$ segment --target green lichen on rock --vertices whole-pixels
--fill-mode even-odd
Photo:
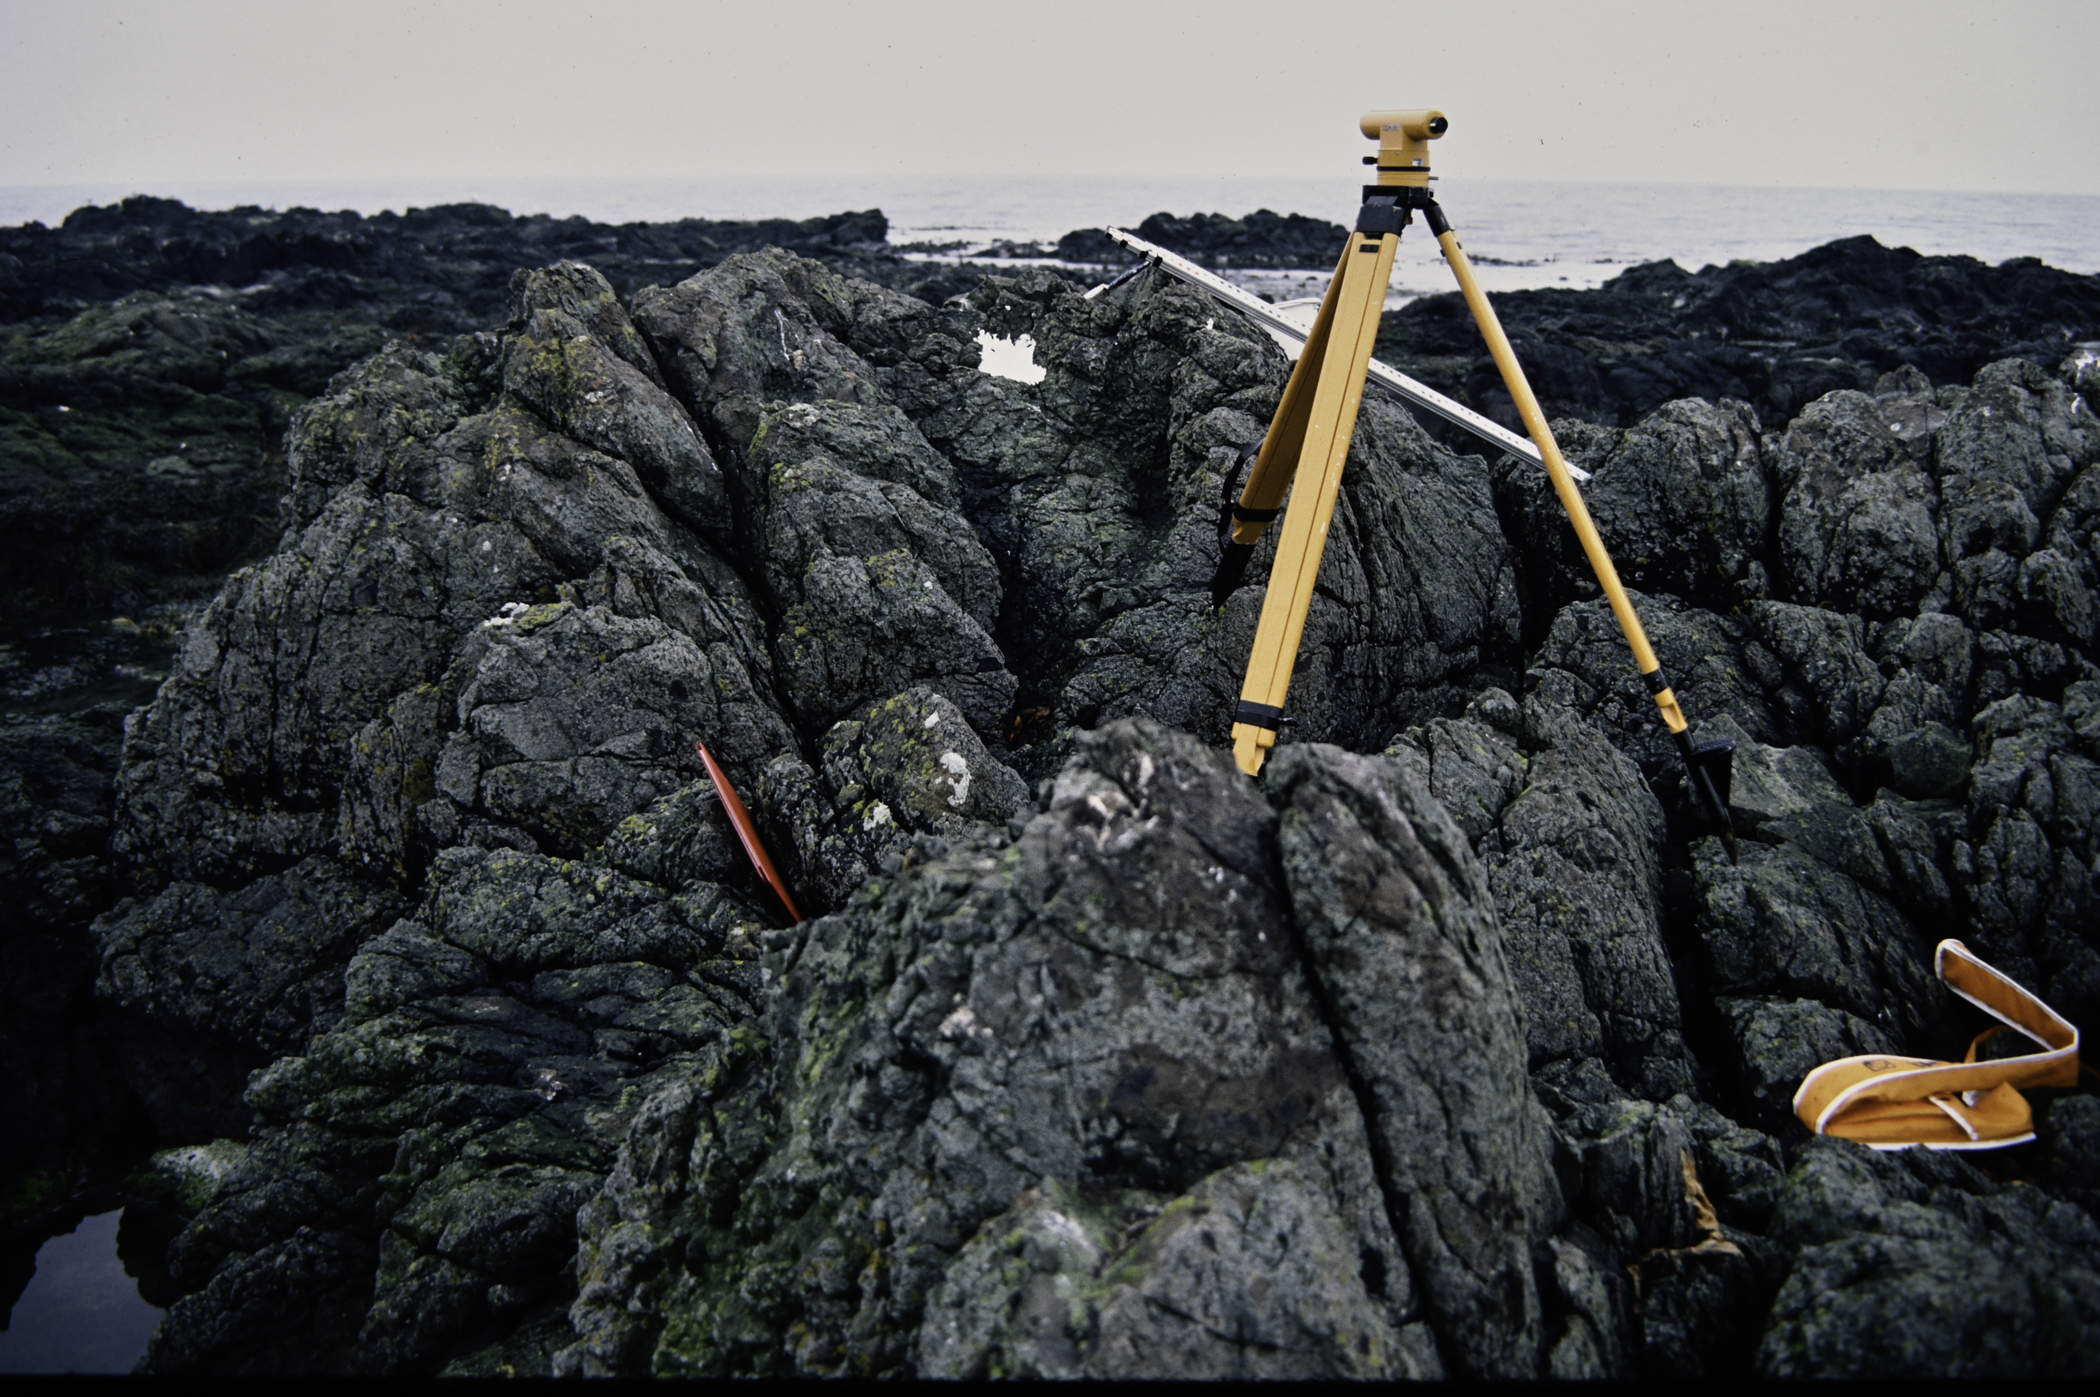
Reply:
[[[1739,742],[1736,858],[1706,836],[1609,609],[1587,595],[1554,503],[1520,465],[1455,455],[1388,403],[1363,408],[1292,690],[1292,734],[1253,783],[1220,752],[1260,605],[1256,587],[1211,605],[1218,492],[1273,412],[1289,366],[1268,339],[1156,274],[1095,298],[1046,271],[1002,277],[938,306],[770,252],[622,301],[580,263],[521,274],[501,330],[375,354],[299,417],[281,545],[200,612],[156,701],[129,725],[110,838],[136,898],[102,920],[106,994],[163,1031],[240,1033],[252,1146],[173,1249],[180,1298],[152,1355],[154,1370],[759,1375],[1611,1376],[1837,1371],[1850,1344],[1893,1371],[1955,1362],[1893,1321],[1907,1295],[1954,1333],[1939,1253],[1972,1240],[1990,1253],[1990,1302],[2051,1373],[2076,1369],[2090,1268],[2079,1222],[2090,1121],[2044,1102],[2045,1159],[2018,1193],[1915,1165],[1859,1177],[1850,1146],[1801,1148],[1788,1085],[1833,1051],[1960,1052],[1925,933],[1953,930],[2077,1017],[2089,1016],[2099,688],[2088,661],[2100,432],[2061,379],[2000,367],[1957,390],[1896,374],[1774,434],[1738,404],[1678,404],[1633,427],[1569,429],[1656,646],[1700,732]],[[694,746],[719,757],[806,919],[796,926],[751,867]],[[978,373],[978,332],[1033,335],[1045,379],[1026,387]],[[2060,1309],[2018,1302],[2031,1251],[2062,1276]],[[1884,453],[1850,494],[1842,442]],[[1895,567],[1846,563],[1885,524]],[[1883,1278],[1845,1268],[1903,1253]]]
[[[203,1145],[179,1147],[154,1153],[139,1178],[127,1185],[128,1191],[142,1197],[162,1199],[183,1215],[194,1217],[219,1195],[249,1158],[250,1148],[244,1141],[218,1140]]]

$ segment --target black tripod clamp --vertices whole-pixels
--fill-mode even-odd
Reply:
[[[1375,236],[1390,233],[1398,237],[1411,222],[1413,210],[1421,210],[1433,236],[1440,237],[1451,229],[1430,189],[1425,186],[1389,186],[1363,185],[1363,202],[1355,228],[1357,233]]]
[[[1675,734],[1675,741],[1693,797],[1716,828],[1732,863],[1738,862],[1738,848],[1730,808],[1732,760],[1736,745],[1733,741],[1717,740],[1694,743],[1687,731]]]
[[[1249,463],[1259,455],[1263,442],[1258,440],[1240,450],[1231,469],[1226,474],[1219,512],[1220,558],[1211,583],[1212,607],[1221,609],[1240,584],[1255,550],[1255,544],[1234,542],[1235,522],[1267,522],[1274,519],[1279,511],[1248,509],[1240,504],[1241,478]]]

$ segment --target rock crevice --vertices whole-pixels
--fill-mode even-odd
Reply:
[[[198,1112],[165,1080],[133,1083],[167,1135],[253,1135],[190,1209],[168,1263],[179,1291],[148,1362],[163,1373],[1474,1377],[1850,1372],[2074,1372],[2089,1367],[2093,1132],[2076,1097],[2046,1101],[2024,1182],[1807,1139],[1788,1101],[1809,1066],[1858,1051],[1959,1055],[1973,1017],[1931,979],[1931,943],[1955,934],[2083,1024],[2100,1024],[2093,912],[2100,682],[2093,660],[2091,527],[2100,462],[2089,367],[2008,360],[1941,387],[1899,366],[1797,404],[1677,401],[1624,426],[1565,424],[1598,518],[1697,731],[1738,741],[1733,863],[1674,782],[1674,754],[1557,510],[1523,468],[1452,453],[1397,407],[1365,406],[1292,686],[1293,735],[1254,783],[1223,752],[1260,589],[1209,604],[1222,477],[1271,415],[1289,368],[1272,343],[1185,288],[1147,275],[1092,300],[1047,271],[992,278],[939,307],[775,249],[631,295],[577,262],[518,274],[500,328],[369,356],[294,419],[280,544],[198,611],[156,699],[127,723],[110,837],[126,897],[94,923],[102,995],[199,1063]],[[1932,1280],[1945,1252],[1989,1236],[1990,1304],[2022,1342],[1957,1351],[1913,1330],[1964,1310]],[[788,929],[740,851],[694,747],[721,758],[811,920]],[[1041,384],[979,373],[981,329],[1035,337]]]

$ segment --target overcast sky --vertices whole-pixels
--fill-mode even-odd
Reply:
[[[1353,129],[1363,108],[1440,105],[1453,123],[1437,154],[1447,176],[2100,193],[2092,92],[2100,35],[2097,0],[1694,3],[1445,3],[998,3],[663,3],[650,0],[486,3],[0,0],[0,185],[115,182],[144,190],[226,180],[819,174],[859,169],[878,174],[1321,174],[1351,165],[1369,146]]]

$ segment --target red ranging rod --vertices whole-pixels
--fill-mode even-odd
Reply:
[[[747,810],[721,767],[703,743],[696,743],[696,747],[746,853],[756,869],[779,897],[793,920],[798,923],[804,920],[769,856]]]

